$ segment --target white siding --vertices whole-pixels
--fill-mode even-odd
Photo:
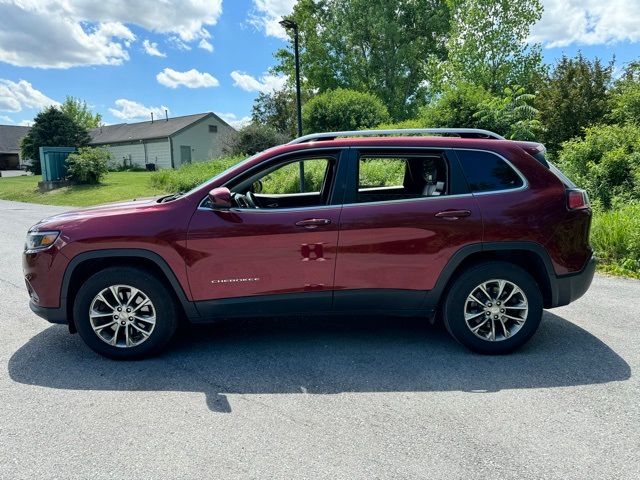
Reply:
[[[167,138],[162,140],[153,140],[141,142],[131,142],[116,144],[105,146],[111,153],[111,166],[122,165],[125,158],[128,165],[130,160],[132,164],[142,167],[147,163],[155,163],[157,169],[171,168],[171,156],[170,145]]]
[[[184,130],[172,136],[172,141],[174,160],[174,165],[177,169],[181,164],[181,146],[189,146],[191,149],[191,161],[196,162],[205,161],[223,156],[223,148],[225,140],[230,136],[236,134],[235,130],[212,115],[203,119],[191,125]],[[217,132],[209,132],[209,125],[217,126]]]
[[[110,152],[112,165],[122,165],[126,159],[128,165],[130,160],[134,165],[144,166],[144,150],[143,145],[139,143],[133,144],[119,144],[107,146],[106,147]]]
[[[160,141],[150,141],[146,144],[147,152],[147,163],[155,163],[157,169],[167,169],[172,167],[171,162],[171,155],[169,140],[165,139]]]

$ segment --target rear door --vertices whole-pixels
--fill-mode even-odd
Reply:
[[[456,250],[467,244],[481,242],[482,232],[481,216],[473,196],[469,193],[456,157],[451,151],[434,149],[352,149],[344,204],[340,220],[340,232],[335,280],[334,308],[338,310],[359,309],[419,309],[426,292],[433,288],[444,266]]]

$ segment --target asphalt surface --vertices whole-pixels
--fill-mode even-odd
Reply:
[[[97,356],[63,326],[51,326],[30,312],[21,275],[20,254],[26,229],[42,217],[65,209],[0,201],[0,479],[64,478],[95,479],[120,478],[334,478],[357,479],[386,478],[438,478],[640,479],[640,392],[637,372],[640,365],[640,282],[598,276],[587,295],[570,306],[547,312],[536,337],[517,353],[499,358],[470,354],[439,329],[415,320],[346,318],[318,319],[254,320],[183,332],[163,357],[137,362],[115,362]]]

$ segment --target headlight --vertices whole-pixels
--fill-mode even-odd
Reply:
[[[55,242],[58,237],[60,233],[59,231],[36,231],[32,232],[28,232],[25,244],[25,249],[28,251],[36,251],[43,250],[51,246]]]

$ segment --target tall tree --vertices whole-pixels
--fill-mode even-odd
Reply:
[[[22,158],[31,160],[31,165],[27,168],[36,175],[41,174],[41,167],[39,155],[39,147],[44,146],[56,146],[79,147],[85,146],[89,143],[90,138],[86,129],[77,123],[70,117],[54,105],[43,110],[35,117],[33,126],[27,135],[22,139],[21,148],[21,152]]]
[[[608,90],[611,84],[613,61],[605,66],[599,58],[592,61],[586,59],[579,53],[575,58],[564,56],[557,62],[552,72],[541,89],[537,99],[537,106],[540,111],[541,121],[547,128],[541,138],[551,152],[557,152],[563,142],[575,137],[582,137],[587,126],[602,122],[608,110]]]
[[[268,93],[260,93],[254,101],[252,109],[252,121],[255,123],[266,125],[272,128],[290,138],[296,137],[297,132],[296,103],[295,90],[285,87],[284,89],[275,91]],[[309,96],[302,94],[303,102]]]
[[[640,61],[635,61],[627,65],[623,74],[615,83],[610,93],[610,103],[611,111],[609,116],[613,121],[621,123],[634,123],[640,127]]]
[[[321,92],[342,88],[369,92],[382,99],[395,121],[413,116],[420,102],[419,93],[425,77],[428,60],[432,55],[443,60],[445,53],[445,42],[449,27],[449,7],[443,0],[299,0],[290,18],[298,23],[300,31],[301,55],[301,72],[307,89]],[[276,57],[281,61],[277,70],[292,77],[294,69],[292,48],[277,51]]]
[[[541,18],[542,8],[540,0],[449,0],[452,10],[451,33],[446,45],[449,59],[439,65],[439,78],[445,83],[469,82],[482,87],[494,95],[501,95],[506,87],[513,85],[519,85],[530,91],[535,91],[533,87],[544,73],[540,46],[526,43],[532,25]]]
[[[93,113],[85,101],[75,98],[71,96],[67,96],[60,109],[64,113],[81,126],[88,130],[99,127],[102,117],[99,113]]]

